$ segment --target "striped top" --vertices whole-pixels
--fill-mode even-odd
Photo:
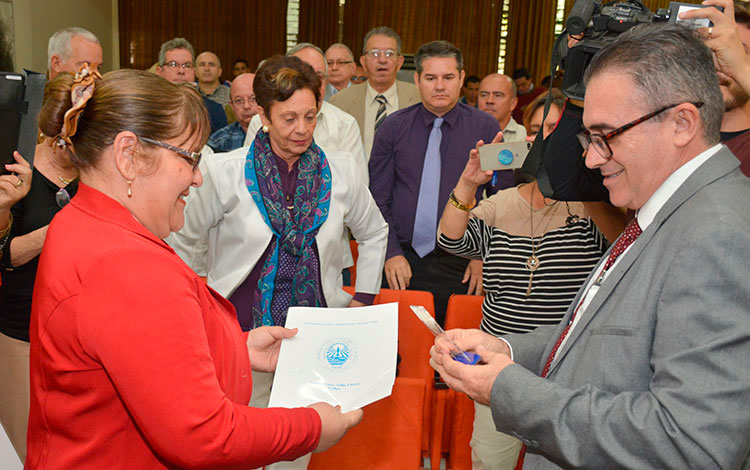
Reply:
[[[529,332],[538,326],[559,323],[580,287],[606,250],[607,242],[579,202],[568,203],[571,214],[578,216],[578,221],[568,223],[569,214],[565,203],[561,202],[533,211],[536,254],[540,264],[534,273],[531,294],[526,296],[531,271],[525,265],[532,252],[531,224],[529,203],[519,194],[518,188],[509,188],[481,202],[472,213],[466,232],[461,240],[451,240],[441,233],[438,241],[440,246],[447,251],[464,257],[483,260],[483,286],[486,293],[482,308],[483,316],[480,329],[497,336],[504,334]],[[546,232],[540,237],[546,226]]]

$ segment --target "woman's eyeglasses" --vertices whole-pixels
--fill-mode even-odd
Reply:
[[[197,168],[200,162],[202,157],[202,153],[191,152],[187,150],[156,140],[144,137],[138,137],[145,142],[161,147],[174,152],[187,161],[192,167],[193,171]]]

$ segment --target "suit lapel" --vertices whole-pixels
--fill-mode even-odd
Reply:
[[[738,167],[739,163],[734,155],[723,146],[691,175],[666,202],[656,215],[654,219],[609,274],[570,333],[568,339],[550,368],[550,375],[564,358],[584,332],[585,328],[602,309],[603,305],[646,248],[653,237],[669,217],[683,204],[702,188],[724,176]],[[561,325],[566,324],[569,320],[573,310],[580,300],[583,290],[588,283],[588,278],[576,297],[575,302],[569,309]],[[553,344],[549,345],[543,358],[545,362],[551,351]],[[608,258],[612,246],[602,258]],[[589,279],[601,269],[598,265],[597,271],[590,274]],[[562,327],[558,329],[562,332]]]
[[[360,130],[363,140],[364,140],[365,119],[366,99],[366,84],[360,84],[355,87],[361,87],[357,89],[358,96],[353,96],[355,103],[362,103],[362,106],[353,107],[354,111],[355,111],[354,116],[359,126]]]

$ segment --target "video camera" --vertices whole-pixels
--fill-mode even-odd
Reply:
[[[574,47],[569,50],[565,59],[565,71],[562,88],[566,96],[579,100],[584,100],[585,88],[583,81],[584,73],[594,55],[601,49],[613,41],[621,33],[637,25],[658,22],[675,22],[695,28],[711,25],[707,20],[679,20],[679,13],[694,8],[701,8],[706,6],[679,2],[670,2],[669,7],[658,9],[654,14],[639,0],[628,0],[617,3],[612,2],[602,5],[596,0],[576,0],[566,23],[566,29],[569,35],[578,35],[583,33],[583,39]]]

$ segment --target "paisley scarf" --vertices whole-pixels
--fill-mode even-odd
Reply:
[[[293,196],[293,208],[288,209],[279,171],[270,143],[268,133],[259,130],[246,158],[245,181],[248,189],[266,224],[273,233],[272,243],[273,247],[263,262],[252,309],[255,325],[284,325],[288,308],[292,306],[327,306],[323,296],[318,255],[314,247],[315,238],[320,227],[328,217],[331,195],[331,171],[324,153],[314,142],[300,157],[298,164],[299,169]],[[277,278],[291,280],[291,288],[276,287]]]

